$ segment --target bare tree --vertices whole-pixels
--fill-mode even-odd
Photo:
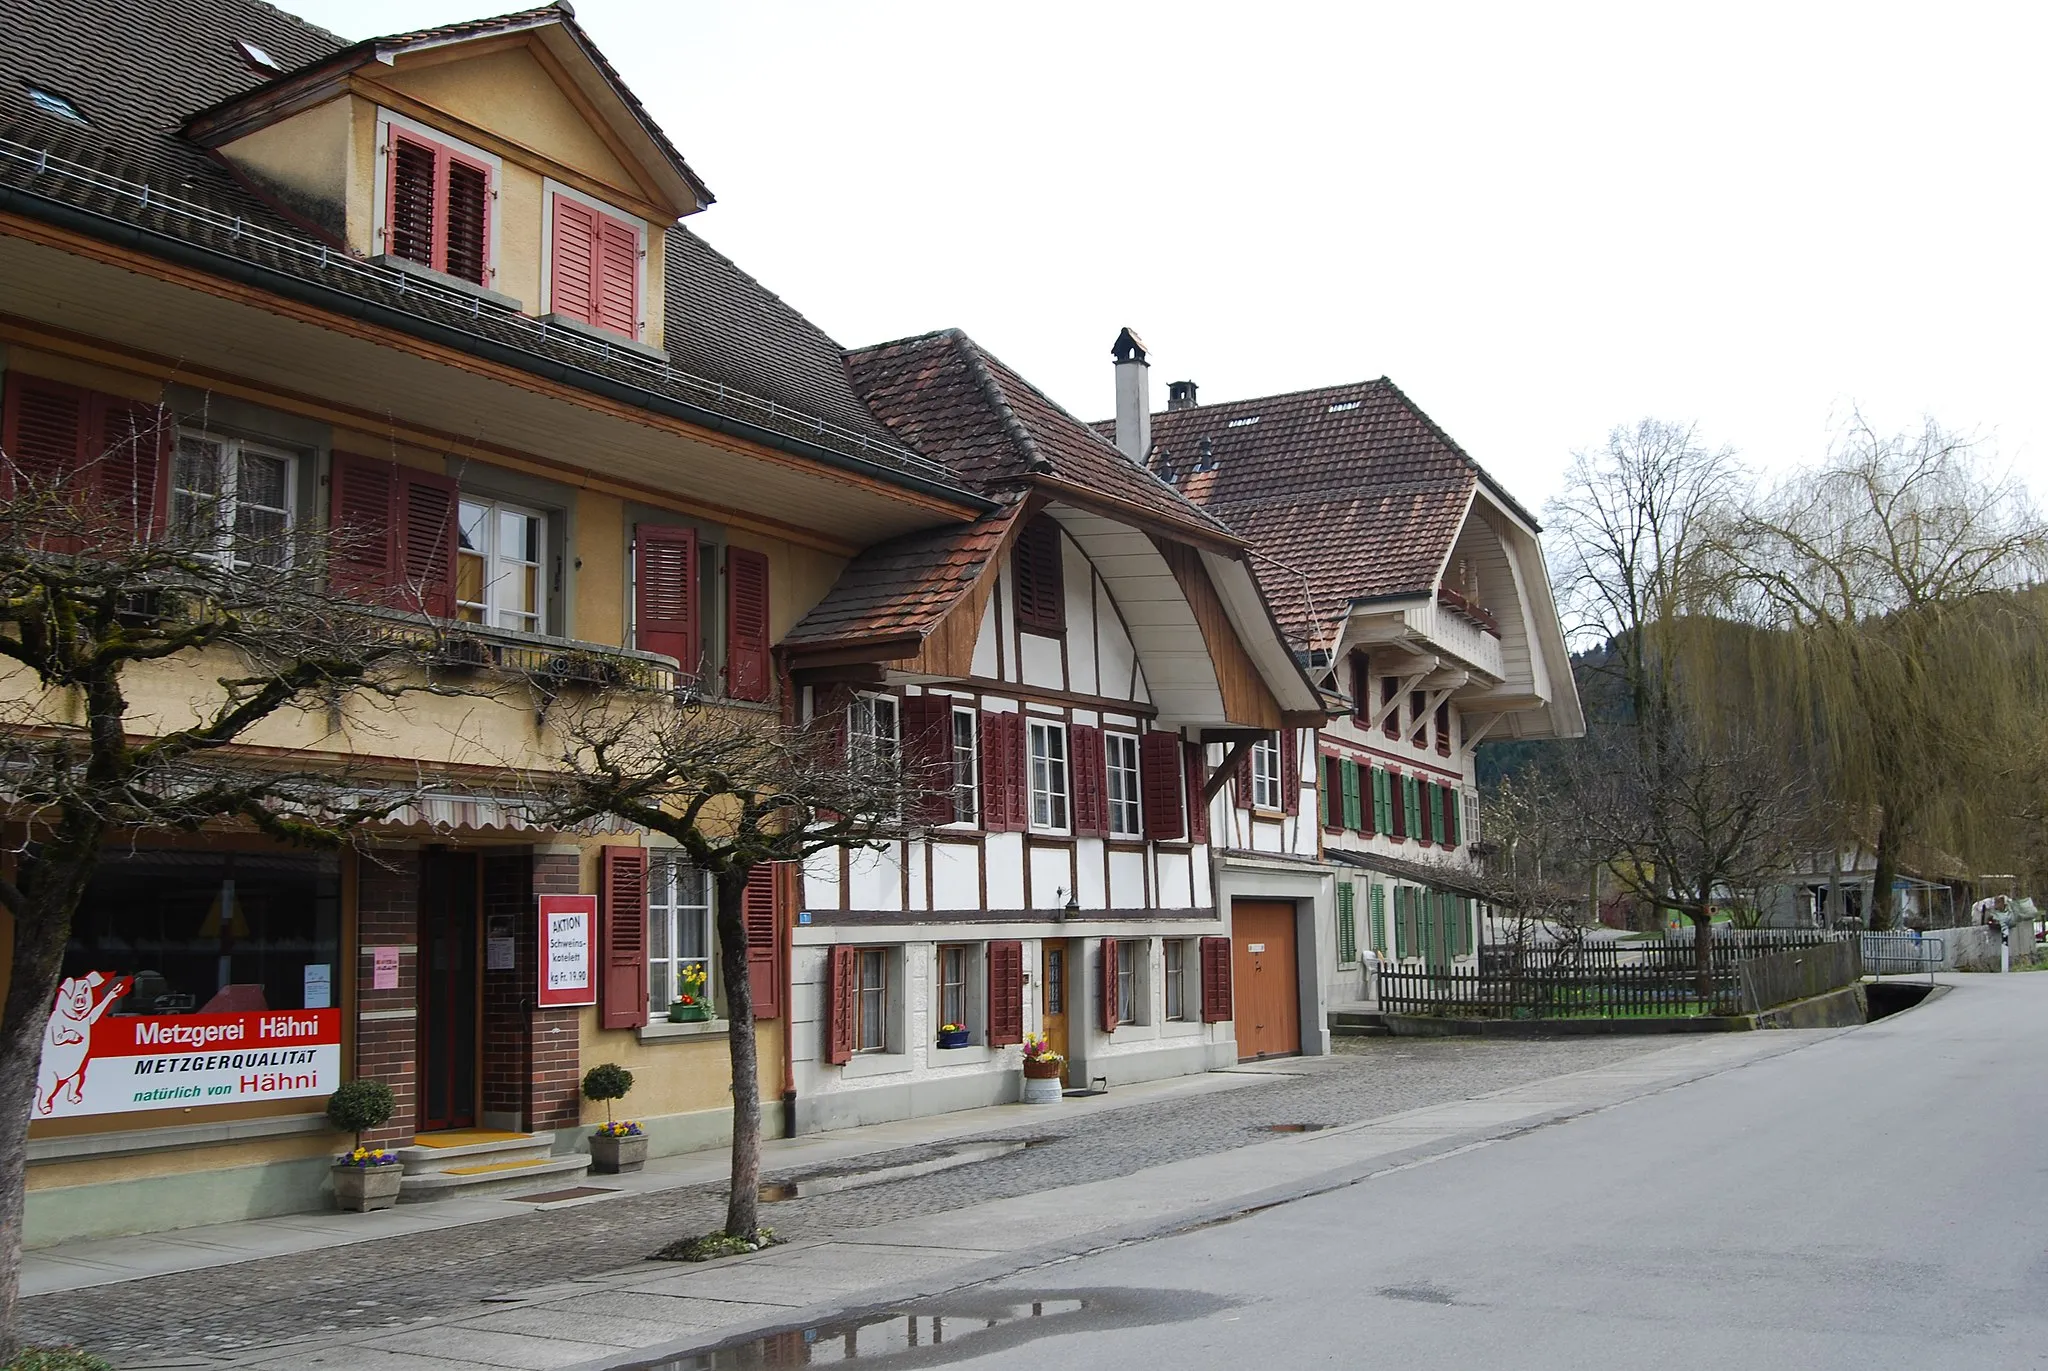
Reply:
[[[1563,780],[1548,770],[1532,769],[1500,782],[1485,799],[1486,838],[1473,846],[1481,861],[1474,879],[1506,928],[1497,951],[1509,974],[1517,980],[1530,965],[1539,943],[1548,944],[1551,964],[1569,964],[1582,948],[1591,918],[1586,896],[1594,867],[1585,829],[1573,813]]]
[[[862,847],[904,837],[950,803],[954,788],[949,738],[906,738],[908,762],[886,734],[848,716],[860,706],[843,704],[800,725],[767,710],[610,696],[595,699],[557,720],[563,742],[559,773],[525,778],[548,787],[540,806],[546,822],[567,826],[607,816],[667,836],[714,882],[715,922],[728,1021],[733,1103],[731,1183],[724,1236],[741,1241],[757,1240],[761,1126],[755,1012],[748,968],[748,934],[741,907],[751,871],[765,863],[801,863],[819,852]]]
[[[368,610],[329,589],[320,546],[282,530],[237,523],[220,499],[186,490],[160,515],[153,472],[163,414],[138,412],[108,451],[73,470],[53,471],[0,459],[0,656],[11,668],[0,687],[0,801],[12,852],[0,899],[12,920],[10,976],[0,1020],[0,1362],[14,1354],[28,1128],[45,1032],[75,914],[108,843],[231,820],[292,844],[331,846],[419,796],[420,777],[372,772],[349,763],[351,741],[410,691],[435,688],[417,671],[423,635],[416,621]],[[292,752],[250,744],[311,734],[320,749]]]
[[[1829,460],[1769,493],[1729,531],[1726,548],[1739,613],[1776,631],[1767,644],[1775,661],[1758,701],[1778,705],[1825,772],[1830,795],[1876,849],[1872,923],[1882,929],[1894,922],[1893,884],[1908,846],[1938,847],[1975,859],[1974,869],[2006,869],[2021,843],[2012,807],[2002,801],[2040,725],[2043,631],[2041,597],[2015,593],[2048,572],[2048,526],[2017,478],[1988,471],[1968,442],[1930,422],[1914,433],[1881,436],[1859,418]]]

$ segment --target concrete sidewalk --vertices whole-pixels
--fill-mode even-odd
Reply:
[[[476,1371],[479,1366],[531,1368],[610,1367],[661,1359],[738,1336],[819,1322],[841,1311],[930,1296],[1120,1242],[1134,1241],[1364,1180],[1802,1048],[1845,1030],[1718,1035],[1640,1054],[1625,1061],[1446,1104],[1159,1165],[1122,1176],[888,1222],[699,1266],[638,1261],[608,1272],[492,1298],[487,1311],[375,1330],[319,1334],[229,1357],[197,1355],[122,1363],[130,1367],[361,1368],[365,1371]],[[988,1117],[952,1116],[777,1144],[776,1167],[987,1131]],[[678,1158],[645,1183],[683,1184],[723,1167],[719,1161]],[[1156,1094],[1224,1089],[1259,1079],[1227,1072],[1162,1085]],[[1071,1100],[1065,1108],[1113,1108],[1145,1101],[1138,1086],[1099,1100]],[[333,1230],[317,1218],[291,1221],[299,1238]],[[1014,1124],[1013,1108],[990,1112]],[[420,1222],[402,1210],[395,1223]]]

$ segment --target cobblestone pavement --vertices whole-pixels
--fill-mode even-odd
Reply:
[[[240,1353],[298,1336],[401,1327],[414,1321],[472,1313],[486,1297],[620,1269],[679,1236],[707,1231],[723,1221],[723,1185],[698,1185],[319,1251],[30,1298],[20,1306],[25,1339],[32,1344],[76,1343],[123,1362]],[[1666,1038],[1595,1038],[1548,1040],[1339,1040],[1335,1057],[1282,1060],[1255,1069],[1275,1073],[1257,1085],[1061,1119],[1056,1111],[1036,1112],[979,1139],[1051,1139],[1040,1146],[928,1176],[764,1206],[764,1221],[786,1238],[813,1238],[1065,1185],[1094,1181],[1272,1139],[1269,1124],[1350,1123],[1457,1100],[1607,1064],[1670,1044]],[[966,1140],[849,1160],[844,1169],[866,1168],[931,1154]]]

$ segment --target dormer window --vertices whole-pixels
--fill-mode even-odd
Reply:
[[[547,187],[549,213],[545,310],[554,315],[631,339],[640,338],[645,229],[640,221],[622,215],[590,198],[550,182]]]
[[[495,158],[456,143],[409,120],[386,113],[381,148],[385,158],[381,230],[384,254],[481,286],[489,286],[493,274],[494,204],[499,169]]]
[[[275,74],[284,70],[281,64],[262,47],[246,39],[237,39],[236,44],[237,49],[248,64],[257,69]]]

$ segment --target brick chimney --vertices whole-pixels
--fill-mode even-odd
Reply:
[[[1112,349],[1115,366],[1115,423],[1116,445],[1123,454],[1139,466],[1146,465],[1151,445],[1149,398],[1149,365],[1145,346],[1130,328],[1124,327],[1118,335]]]

